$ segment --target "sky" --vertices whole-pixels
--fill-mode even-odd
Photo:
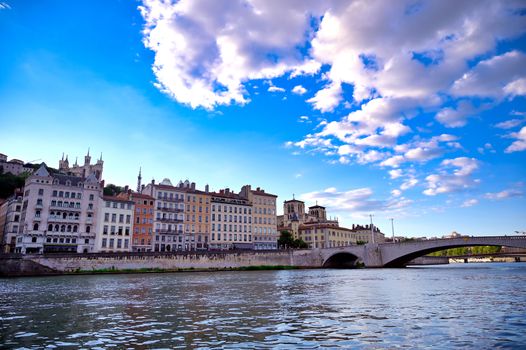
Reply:
[[[395,235],[439,237],[455,231],[470,235],[511,235],[526,229],[526,4],[522,1],[368,1],[250,0],[42,1],[0,0],[0,152],[11,158],[57,167],[63,152],[80,163],[89,148],[93,158],[103,157],[105,182],[136,187],[138,170],[142,168],[143,182],[168,178],[174,183],[188,179],[216,191],[226,187],[237,190],[246,183],[278,195],[278,212],[282,213],[282,201],[294,198],[323,206],[345,226],[368,223],[372,213],[374,223],[388,235],[392,234],[390,217],[394,219]]]

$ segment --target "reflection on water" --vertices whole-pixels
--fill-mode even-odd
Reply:
[[[139,348],[313,348],[317,347],[348,348],[473,348],[520,347],[526,345],[526,264],[475,264],[421,268],[354,270],[308,270],[79,276],[7,279],[0,280],[0,346],[11,348],[30,347]]]

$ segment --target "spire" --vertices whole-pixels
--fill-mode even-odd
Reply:
[[[63,151],[62,158],[61,160],[63,161],[64,159],[64,153]]]
[[[78,166],[78,155],[75,160],[74,166]]]
[[[90,147],[88,147],[87,156],[89,157],[90,156],[89,151],[90,153]]]
[[[293,200],[295,200],[295,194],[293,192]]]
[[[141,184],[142,176],[141,174],[142,168],[141,166],[139,172],[138,177],[137,188],[137,192],[140,192],[141,190]]]
[[[102,153],[101,151],[100,159],[99,159],[102,163],[103,158],[102,157]]]

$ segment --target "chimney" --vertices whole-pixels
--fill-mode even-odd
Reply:
[[[155,185],[155,181],[156,180],[152,179],[151,184],[154,185]]]
[[[209,187],[208,183],[205,187],[205,192],[208,193],[209,191]]]
[[[194,190],[195,190],[196,185],[195,182],[192,182],[191,185],[191,189]]]
[[[127,184],[124,188],[124,192],[128,193],[129,187]]]

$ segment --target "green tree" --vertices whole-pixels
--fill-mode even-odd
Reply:
[[[292,235],[289,231],[284,230],[280,232],[280,237],[278,240],[278,247],[282,249],[287,249],[285,248],[294,249],[303,249],[308,248],[308,244],[301,239],[294,239]]]
[[[109,184],[105,186],[103,190],[103,194],[106,196],[115,196],[124,191],[125,190],[121,187],[113,184]]]

